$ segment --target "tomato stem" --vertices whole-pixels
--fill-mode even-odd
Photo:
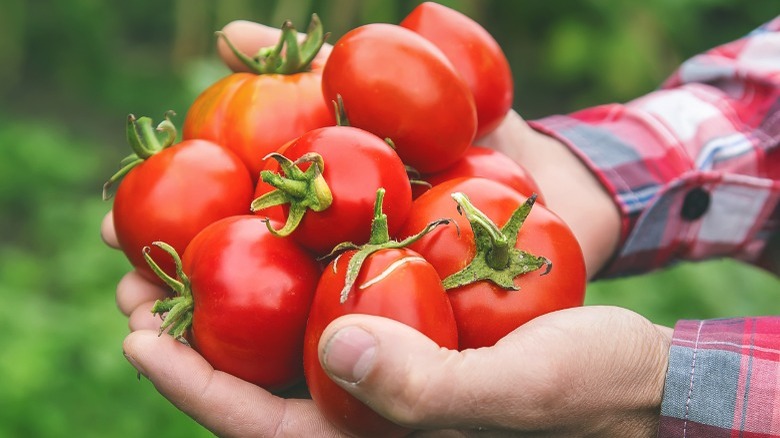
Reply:
[[[446,289],[451,289],[482,280],[490,281],[507,290],[519,290],[513,281],[517,276],[540,269],[542,266],[546,266],[545,275],[552,268],[552,264],[546,257],[536,256],[516,248],[517,240],[521,226],[529,214],[537,197],[536,193],[530,197],[514,211],[504,227],[500,229],[494,222],[472,204],[465,194],[458,192],[451,195],[458,206],[458,211],[468,219],[473,231],[476,249],[476,254],[470,263],[466,267],[444,279],[443,283]]]
[[[224,41],[235,56],[255,74],[278,74],[289,75],[311,70],[311,64],[323,45],[329,34],[323,33],[323,26],[317,14],[313,14],[304,40],[299,43],[298,38],[298,33],[289,19],[283,23],[279,40],[276,45],[259,49],[256,55],[250,57],[239,50],[221,30],[214,33]]]
[[[377,190],[374,208],[374,217],[371,224],[371,232],[369,240],[369,244],[376,245],[380,245],[390,241],[387,215],[383,211],[382,207],[384,198],[386,192],[384,188],[380,188]]]
[[[152,120],[148,117],[142,117],[138,120],[132,113],[127,117],[126,132],[127,140],[131,147],[133,153],[121,160],[119,170],[104,183],[102,196],[105,201],[111,197],[110,188],[120,180],[136,166],[152,156],[169,147],[176,141],[177,131],[175,126],[170,119],[176,113],[169,111],[165,113],[165,119],[155,127],[152,126]],[[158,136],[159,132],[162,136],[162,142]]]
[[[361,245],[357,245],[351,242],[343,242],[336,246],[326,257],[330,257],[349,250],[355,251],[348,263],[344,286],[340,294],[340,301],[342,305],[348,298],[349,294],[353,287],[364,261],[373,253],[385,249],[403,248],[418,240],[438,226],[450,223],[451,219],[440,219],[427,224],[425,228],[418,233],[400,241],[391,240],[389,236],[387,218],[383,211],[382,206],[385,192],[385,188],[378,188],[374,208],[374,217],[371,227],[371,236],[368,243]]]
[[[322,174],[324,170],[324,161],[321,155],[314,153],[306,153],[294,162],[279,153],[273,153],[266,156],[276,160],[279,164],[283,176],[268,170],[262,171],[260,175],[262,181],[274,187],[275,189],[260,196],[252,201],[250,208],[254,212],[279,205],[289,204],[289,210],[287,220],[281,229],[274,229],[269,220],[265,224],[273,234],[281,237],[288,236],[296,229],[308,210],[323,211],[330,207],[333,201],[332,193]],[[311,163],[306,171],[301,170],[300,165],[306,163]]]
[[[341,94],[337,94],[336,99],[333,103],[336,121],[337,126],[351,126],[349,121]]]
[[[179,340],[184,340],[184,336],[191,325],[192,321],[193,300],[190,281],[188,277],[183,271],[181,258],[173,247],[164,242],[156,241],[151,244],[163,250],[173,258],[176,271],[176,278],[165,273],[153,259],[150,254],[151,248],[147,245],[143,250],[143,257],[154,273],[160,278],[175,292],[177,296],[163,300],[158,300],[153,304],[152,313],[156,315],[165,315],[159,331],[159,336],[170,328],[170,335]]]

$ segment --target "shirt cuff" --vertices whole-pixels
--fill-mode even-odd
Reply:
[[[736,436],[735,432],[744,432],[751,436],[780,437],[780,417],[776,412],[780,405],[780,316],[707,320],[684,320],[677,323],[672,341],[661,409],[658,437],[703,437],[712,438]]]

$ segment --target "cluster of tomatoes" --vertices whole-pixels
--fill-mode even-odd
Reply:
[[[511,71],[500,47],[484,28],[460,13],[435,3],[422,3],[398,25],[374,23],[355,28],[337,41],[323,66],[315,58],[324,41],[322,26],[314,15],[306,38],[299,43],[294,27],[284,24],[279,44],[250,58],[228,44],[254,73],[232,73],[205,90],[187,111],[182,142],[168,117],[155,127],[150,118],[128,118],[128,139],[134,151],[106,187],[118,183],[112,214],[120,246],[136,269],[151,281],[169,286],[173,296],[155,305],[154,312],[165,316],[161,328],[196,348],[216,368],[276,392],[305,379],[314,400],[336,425],[359,436],[398,429],[342,390],[324,374],[316,354],[320,335],[331,320],[349,313],[366,313],[392,318],[414,327],[445,348],[462,349],[489,346],[525,322],[541,314],[582,304],[585,284],[584,262],[573,234],[559,218],[545,208],[534,181],[522,167],[496,151],[476,146],[474,141],[496,129],[511,107],[513,95]]]

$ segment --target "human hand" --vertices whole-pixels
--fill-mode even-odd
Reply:
[[[590,358],[582,348],[564,349],[554,355],[533,347],[534,331],[522,330],[516,344],[514,333],[495,348],[462,353],[439,350],[418,332],[390,321],[366,316],[351,316],[345,320],[370,330],[385,349],[376,349],[375,368],[359,383],[351,386],[355,395],[366,400],[381,399],[378,410],[392,419],[413,428],[497,428],[528,432],[545,429],[560,423],[581,431],[591,427],[563,414],[597,418],[595,404],[592,411],[568,410],[575,405],[553,400],[562,388],[556,380],[562,376],[564,365],[602,359],[614,360],[594,346],[597,358]],[[129,318],[131,332],[123,344],[129,361],[153,382],[160,392],[186,413],[219,435],[270,434],[281,430],[283,434],[323,436],[339,435],[318,412],[310,400],[280,398],[241,380],[215,370],[197,353],[166,336],[158,337],[160,320],[152,316],[150,308],[155,300],[165,296],[166,291],[131,272],[124,277],[117,288],[117,305]],[[534,131],[515,113],[511,113],[498,130],[484,139],[486,144],[503,151],[526,165],[539,181],[550,206],[570,223],[581,241],[596,243],[583,245],[590,273],[610,254],[608,244],[599,243],[601,236],[591,231],[594,225],[570,221],[589,216],[570,201],[589,198],[571,194],[588,185],[578,182],[573,190],[556,189],[568,177],[583,176],[592,178],[582,164],[557,142]],[[442,391],[453,391],[451,380],[440,381],[438,390],[414,394],[423,389],[412,386],[404,393],[387,392],[379,376],[386,376],[396,389],[401,388],[396,382],[404,382],[422,373],[451,373],[458,386],[478,394],[481,387],[522,388],[522,394],[508,394],[509,398],[502,401],[493,394],[484,400],[469,397],[459,408],[473,411],[465,417],[451,405],[443,412],[437,403],[452,398],[436,399]],[[277,41],[279,30],[251,22],[233,22],[223,30],[238,49],[250,54]],[[604,364],[575,382],[582,387],[581,399],[591,402],[596,394],[587,394],[590,389],[605,389],[601,379],[614,375],[613,370],[603,376]],[[571,347],[581,347],[583,341],[566,339],[576,334],[590,338],[577,323],[570,324],[560,320],[548,329],[554,333],[559,330]],[[628,319],[634,318],[647,330],[646,339],[653,330],[662,332],[632,313],[618,309],[589,311],[585,319],[598,319],[599,314],[614,312]],[[334,358],[339,344],[328,336],[346,322],[337,320],[322,339],[321,352],[326,346]],[[227,65],[237,71],[243,67],[221,41],[218,48]],[[117,246],[109,214],[104,222],[103,235],[109,245]],[[528,412],[540,414],[538,406],[555,407],[562,417],[536,418]],[[453,364],[484,363],[489,364],[467,375],[457,368],[448,368]],[[417,357],[413,369],[386,354],[389,349],[406,357]],[[552,369],[526,383],[527,370],[543,371],[534,363],[551,364]],[[494,379],[497,368],[519,384],[506,385]],[[603,418],[609,409],[624,407],[617,395],[612,402],[600,407]],[[665,354],[648,356],[650,362],[665,368]],[[618,423],[634,424],[633,416],[621,410]],[[540,356],[512,356],[519,351],[536,351]],[[426,409],[411,409],[414,403],[431,403]],[[651,423],[658,415],[650,407],[647,421]],[[647,398],[661,395],[648,385]],[[532,362],[518,366],[523,357],[532,357]],[[326,46],[321,54],[321,61],[326,57],[330,47]],[[639,371],[632,367],[626,378],[632,377]],[[637,394],[637,387],[619,394]],[[572,436],[573,431],[566,429],[562,436]],[[494,409],[489,403],[507,407]],[[591,203],[584,203],[585,208],[595,208]],[[578,398],[566,391],[571,401]],[[539,334],[546,330],[537,325]],[[605,339],[600,332],[595,339]],[[535,394],[530,399],[523,394]]]
[[[655,326],[635,313],[614,307],[584,307],[547,314],[524,325],[492,347],[460,352],[442,349],[414,329],[389,319],[364,315],[352,315],[338,319],[327,328],[318,346],[322,364],[340,385],[390,419],[418,431],[413,436],[468,436],[489,432],[519,436],[653,436],[656,431],[671,330]],[[120,309],[130,317],[131,333],[122,345],[129,361],[173,404],[219,436],[341,436],[320,414],[311,400],[279,397],[228,374],[216,371],[194,350],[166,335],[158,336],[159,320],[150,313],[152,303],[167,292],[131,272],[118,284],[117,300]],[[102,234],[107,243],[115,245],[109,214],[103,224]]]

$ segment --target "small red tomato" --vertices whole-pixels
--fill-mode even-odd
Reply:
[[[474,97],[478,119],[476,138],[480,138],[497,127],[512,107],[514,94],[513,78],[510,66],[500,46],[485,28],[467,16],[455,10],[433,2],[424,2],[418,6],[399,24],[417,33],[433,43],[445,54],[468,85]]]
[[[346,126],[330,126],[309,131],[283,148],[284,157],[275,156],[284,162],[284,176],[278,172],[279,165],[270,165],[261,173],[262,177],[256,188],[253,207],[258,215],[270,217],[280,221],[288,220],[285,228],[279,231],[282,236],[288,234],[300,244],[320,255],[328,254],[338,243],[347,242],[361,244],[368,241],[377,189],[385,188],[385,210],[390,220],[390,234],[394,236],[401,227],[411,207],[411,189],[404,165],[394,150],[382,139],[362,129]],[[312,158],[315,162],[300,162],[300,168],[293,161],[302,160]],[[323,166],[316,173],[313,166]],[[266,207],[264,199],[269,200],[270,204]]]
[[[430,42],[414,32],[399,26],[385,23],[373,23],[353,29],[336,42],[323,71],[323,92],[327,101],[335,101],[341,95],[351,125],[392,140],[403,162],[423,173],[438,171],[454,163],[472,142],[476,131],[477,118],[473,97],[467,86],[441,51]]]
[[[372,254],[365,260],[345,302],[340,302],[348,264],[355,254],[355,250],[344,253],[327,266],[317,287],[306,331],[304,351],[304,369],[311,396],[323,414],[339,428],[356,436],[382,436],[405,435],[410,432],[389,421],[375,412],[341,388],[326,375],[318,360],[318,342],[327,325],[340,316],[357,313],[375,315],[391,318],[415,328],[429,337],[442,347],[457,349],[457,330],[451,307],[435,269],[417,253],[407,249],[385,249]]]
[[[160,283],[160,279],[150,270],[142,255],[142,249],[154,241],[163,240],[182,253],[194,236],[208,225],[224,217],[248,213],[252,198],[253,182],[243,162],[233,153],[217,144],[203,140],[186,140],[173,145],[176,135],[174,126],[167,119],[156,128],[167,132],[167,140],[161,145],[149,118],[144,117],[137,120],[132,115],[128,119],[128,137],[135,152],[126,166],[110,180],[107,186],[124,176],[116,192],[113,207],[113,220],[119,245],[133,266],[147,279]],[[174,274],[174,264],[168,259],[160,257],[163,270],[170,275]],[[156,257],[165,255],[155,248],[152,253]]]
[[[262,167],[263,158],[269,153],[276,151],[281,145],[311,129],[332,125],[335,119],[330,111],[330,103],[323,99],[321,89],[322,70],[320,66],[310,64],[324,42],[321,23],[314,14],[307,40],[298,46],[296,42],[296,31],[289,22],[283,24],[281,40],[288,45],[286,52],[301,54],[296,59],[281,54],[282,44],[272,50],[262,49],[255,58],[250,58],[234,49],[237,57],[243,61],[252,72],[239,72],[231,74],[212,85],[196,98],[187,114],[183,129],[183,139],[198,138],[211,140],[223,145],[239,155],[255,179]],[[295,44],[295,50],[290,49],[289,44]]]
[[[418,252],[435,267],[447,287],[458,325],[460,349],[490,346],[522,324],[542,314],[583,304],[586,282],[586,273],[582,251],[575,237],[567,225],[556,215],[541,205],[532,206],[527,197],[500,183],[482,178],[461,178],[447,181],[436,186],[414,201],[403,235],[409,235],[431,220],[444,217],[453,219],[458,227],[440,227],[411,244],[409,248]],[[454,193],[463,193],[483,216],[478,222],[485,224],[489,222],[502,229],[489,232],[484,228],[476,227],[477,237],[469,219],[459,212],[469,213],[452,199]],[[450,276],[463,270],[472,262],[491,267],[490,275],[506,284],[500,286],[492,280],[483,279],[473,271],[463,276],[474,282],[459,286],[451,286]],[[494,264],[504,259],[521,264],[527,262],[536,263],[530,269],[518,275]],[[514,243],[498,251],[500,242],[493,244],[484,255],[477,252],[477,241],[495,242],[502,239],[498,234],[506,238],[503,244]],[[519,229],[508,230],[507,224],[522,205],[527,216],[521,219]]]
[[[312,299],[320,273],[319,264],[304,249],[287,239],[280,239],[270,233],[259,217],[249,215],[226,218],[207,227],[192,240],[179,263],[184,278],[170,279],[166,282],[179,292],[179,296],[156,304],[154,311],[167,314],[162,328],[170,328],[173,336],[186,338],[199,353],[215,368],[272,391],[283,389],[301,380],[303,337]]]
[[[453,165],[439,172],[420,176],[422,180],[433,186],[440,184],[448,180],[463,177],[481,177],[491,179],[502,183],[527,196],[537,193],[537,203],[544,204],[544,199],[538,186],[530,173],[521,165],[497,150],[474,145],[467,149],[463,157]],[[427,188],[421,185],[415,185],[415,197],[421,195]]]
[[[304,373],[312,398],[324,416],[343,431],[356,436],[404,436],[410,431],[384,418],[342,389],[326,375],[318,360],[318,344],[325,327],[338,317],[349,314],[366,314],[391,318],[415,328],[441,346],[452,349],[457,347],[457,330],[451,306],[435,269],[417,253],[405,248],[409,241],[393,241],[387,233],[387,217],[382,211],[383,189],[378,189],[376,195],[374,220],[371,225],[371,242],[363,246],[349,245],[340,247],[345,250],[325,268],[318,284],[307,325],[304,344]],[[422,227],[412,239],[424,234],[443,222],[437,220]]]

